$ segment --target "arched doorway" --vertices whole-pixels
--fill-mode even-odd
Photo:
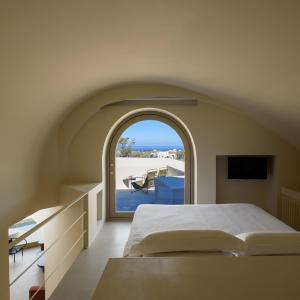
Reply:
[[[108,144],[107,153],[106,180],[107,202],[107,211],[109,218],[130,218],[139,204],[189,204],[194,203],[194,156],[191,138],[188,132],[180,122],[171,116],[158,111],[143,111],[134,114],[122,120],[116,127],[112,133]],[[161,147],[154,145],[151,147],[135,145],[131,137],[122,135],[137,125],[147,124],[147,122],[153,125],[160,123],[160,128],[167,127],[177,135],[182,145],[180,146]],[[153,130],[157,130],[156,134],[159,136],[162,131],[153,126]],[[123,171],[125,166],[126,172]]]

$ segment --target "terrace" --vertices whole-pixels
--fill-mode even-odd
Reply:
[[[171,197],[168,193],[162,192],[158,198],[157,187],[149,189],[148,194],[141,191],[133,192],[131,188],[131,184],[125,180],[130,177],[142,176],[146,174],[149,169],[158,169],[162,167],[168,167],[168,173],[166,179],[170,185],[176,188],[176,184],[172,178],[181,179],[183,182],[184,174],[184,161],[168,158],[137,158],[131,157],[127,158],[123,157],[116,157],[116,208],[118,212],[133,211],[141,204],[163,204],[170,203]],[[176,204],[183,203],[184,199],[178,199]]]

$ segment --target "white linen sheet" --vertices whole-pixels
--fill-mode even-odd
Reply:
[[[139,206],[135,213],[131,227],[129,237],[124,250],[124,256],[137,256],[133,246],[137,244],[146,236],[150,233],[173,230],[193,230],[197,229],[220,230],[235,235],[247,232],[294,232],[296,231],[268,213],[254,205],[250,204],[210,204],[188,205],[156,205],[146,204]]]

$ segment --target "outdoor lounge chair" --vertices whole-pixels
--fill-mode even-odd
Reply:
[[[158,176],[159,177],[163,177],[167,176],[168,172],[168,168],[166,167],[161,167],[160,169],[159,167]]]
[[[154,180],[157,175],[158,174],[157,169],[150,169],[152,170],[148,170],[146,175],[143,177],[139,177],[141,178],[141,179],[131,182],[132,188],[133,186],[134,191],[142,191],[147,193],[149,188],[154,187]],[[140,178],[138,177],[136,177],[136,178]]]

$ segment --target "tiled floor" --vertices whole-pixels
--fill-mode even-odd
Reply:
[[[131,222],[117,221],[115,222],[109,222],[105,223],[102,229],[89,249],[83,251],[65,276],[49,300],[60,300],[64,299],[69,300],[88,300],[92,298],[93,293],[100,278],[107,262],[109,257],[122,257],[124,246],[127,240]]]
[[[29,288],[34,285],[38,285],[42,284],[44,278],[44,274],[42,270],[35,264],[10,288],[10,295],[11,293],[10,300],[21,300],[28,299]],[[16,262],[13,261],[13,256],[9,256],[10,278],[10,282],[15,278],[31,263],[35,260],[37,254],[40,250],[40,247],[36,247],[32,248],[26,249],[25,248],[23,257],[20,252],[16,254]]]

